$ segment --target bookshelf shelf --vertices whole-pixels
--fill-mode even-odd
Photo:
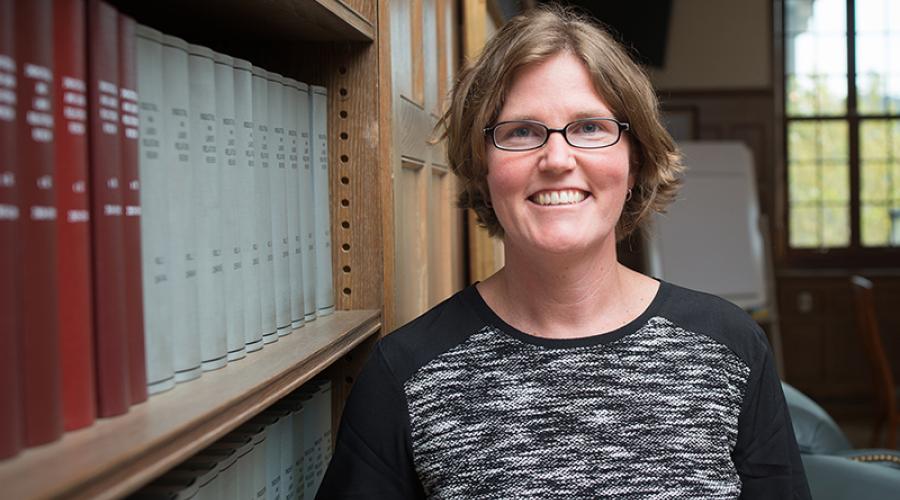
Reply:
[[[154,27],[164,27],[183,36],[200,32],[212,32],[243,40],[279,40],[283,42],[314,41],[371,42],[375,40],[375,28],[372,22],[342,0],[273,0],[262,2],[239,0],[203,0],[188,2],[180,2],[176,0],[163,0],[159,2],[137,2],[129,0],[110,0],[125,12]],[[180,12],[179,16],[173,16],[172,12]]]
[[[60,441],[23,451],[14,459],[0,462],[0,480],[5,498],[120,498],[134,491],[200,450],[315,376],[381,329],[381,313],[377,310],[339,311],[310,323],[247,357],[166,392],[151,396],[147,402],[135,406],[125,415],[99,420],[91,427],[66,433]]]

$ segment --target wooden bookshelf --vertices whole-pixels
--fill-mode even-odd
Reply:
[[[119,498],[134,491],[213,442],[315,376],[380,329],[381,317],[378,310],[343,311],[315,320],[259,351],[216,371],[206,372],[199,379],[182,384],[167,392],[151,396],[147,402],[134,406],[125,415],[99,420],[90,427],[65,434],[61,440],[43,446],[27,449],[15,458],[0,463],[0,482],[3,486],[2,497],[22,499],[45,498]]]
[[[378,334],[383,333],[385,304],[392,300],[392,272],[384,272],[393,261],[392,198],[390,171],[387,164],[390,143],[382,138],[387,121],[382,104],[391,87],[379,87],[380,77],[390,74],[389,59],[378,59],[389,46],[378,36],[380,6],[370,0],[161,0],[155,2],[108,0],[113,6],[144,24],[269,69],[328,89],[329,154],[335,314],[310,323],[247,357],[148,399],[121,416],[97,420],[91,427],[66,433],[58,441],[26,450],[0,463],[1,498],[121,498],[147,484],[313,378],[326,377],[332,380],[333,419],[336,423],[351,386]]]

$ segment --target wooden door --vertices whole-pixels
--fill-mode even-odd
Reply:
[[[402,325],[461,288],[463,284],[461,212],[455,208],[456,180],[449,170],[444,143],[433,143],[436,136],[434,128],[445,106],[445,98],[455,76],[458,33],[455,2],[451,0],[391,0],[389,9],[392,106],[392,150],[391,155],[394,201],[394,275],[395,297],[394,326]]]

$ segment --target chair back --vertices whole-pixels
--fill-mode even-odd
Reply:
[[[851,276],[851,283],[854,299],[857,331],[861,338],[865,353],[869,361],[877,398],[883,410],[890,413],[891,409],[896,407],[895,396],[895,383],[891,367],[882,342],[875,310],[873,283],[869,280],[860,276]]]

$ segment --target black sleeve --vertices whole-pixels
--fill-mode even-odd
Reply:
[[[424,491],[413,467],[407,403],[403,392],[386,361],[379,342],[353,386],[344,409],[333,456],[317,494],[316,499],[374,499],[395,500],[424,498]]]
[[[738,435],[733,459],[742,482],[742,499],[810,499],[810,493],[780,382],[762,331],[756,331],[763,345],[755,362],[751,364],[751,373],[747,385],[738,426]]]

